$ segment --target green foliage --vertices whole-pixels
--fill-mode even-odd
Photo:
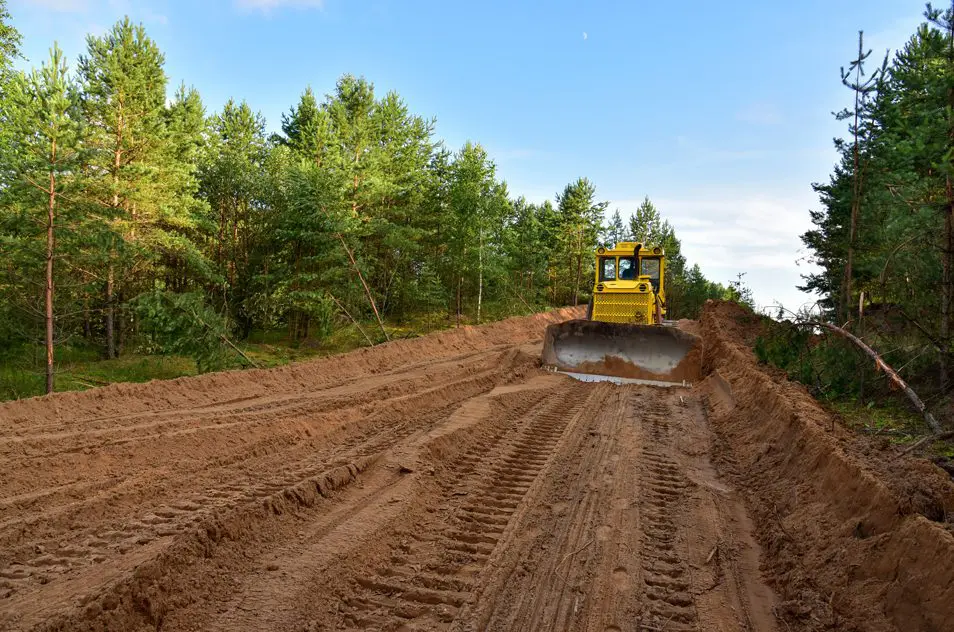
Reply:
[[[813,334],[809,328],[796,326],[787,320],[763,328],[762,333],[755,339],[754,352],[759,362],[773,365],[786,371],[790,379],[795,379],[807,384],[813,384],[815,379],[814,369],[811,346]]]
[[[592,286],[594,259],[593,254],[602,230],[603,214],[609,202],[596,202],[596,187],[585,177],[567,185],[556,197],[559,228],[556,235],[557,255],[556,275],[564,280],[563,287],[566,302],[578,306],[582,294],[584,302],[589,299],[589,291]]]
[[[630,240],[631,236],[629,232],[624,225],[619,209],[616,209],[613,214],[608,223],[605,227],[603,237],[603,241],[606,245],[613,246],[618,243]]]
[[[28,75],[8,72],[18,52],[19,35],[9,26],[5,0],[0,1],[0,244],[5,264],[0,270],[0,348],[12,350],[0,368],[34,357],[43,333],[47,209],[43,188],[54,177],[54,313],[57,360],[82,352],[107,359],[83,358],[84,367],[98,361],[135,380],[156,368],[151,355],[139,371],[125,359],[143,352],[167,354],[182,371],[184,355],[193,359],[201,372],[229,365],[239,356],[229,343],[247,347],[252,336],[282,339],[288,359],[305,350],[342,350],[392,335],[410,335],[454,324],[474,323],[587,300],[593,275],[593,253],[601,239],[625,240],[630,234],[618,210],[604,228],[605,202],[598,201],[595,184],[583,177],[568,184],[551,200],[535,204],[511,196],[490,154],[476,141],[453,150],[434,139],[435,120],[415,114],[396,92],[381,94],[366,78],[343,74],[324,98],[308,87],[282,118],[280,134],[268,135],[265,119],[242,99],[229,99],[217,112],[207,112],[197,90],[180,83],[170,94],[163,53],[142,27],[125,18],[100,35],[90,36],[73,74],[57,48],[48,64]],[[697,269],[697,276],[685,278],[685,305],[697,309],[714,290]],[[671,273],[683,274],[678,242],[668,222],[660,222],[655,237],[669,252]],[[81,377],[63,367],[60,386],[82,387]],[[35,393],[26,382],[6,391],[17,395]]]
[[[725,294],[725,298],[740,304],[753,311],[755,310],[755,306],[753,293],[744,280],[745,273],[738,273],[736,279],[730,282]]]
[[[9,89],[8,85],[12,75],[12,64],[20,55],[19,49],[21,40],[19,32],[9,23],[10,16],[7,10],[7,0],[0,0],[0,172],[4,170],[4,165],[9,158],[5,158],[6,149],[10,131],[5,124],[9,116],[8,112],[9,102]]]
[[[814,227],[801,237],[821,271],[806,276],[804,288],[818,294],[823,317],[842,323],[876,349],[885,352],[890,364],[904,368],[904,376],[923,396],[951,390],[952,312],[952,270],[954,266],[954,185],[954,13],[951,9],[937,10],[928,5],[924,20],[906,44],[873,73],[864,67],[868,53],[863,48],[841,79],[852,91],[853,106],[835,115],[848,123],[849,139],[834,142],[840,157],[828,182],[813,185],[822,204],[810,214]],[[846,370],[846,386],[833,379],[832,389],[837,393],[860,392],[869,379],[864,368],[846,365],[845,356],[834,353],[818,359],[821,371]],[[852,236],[852,216],[857,228]]]
[[[198,293],[174,293],[166,291],[155,291],[142,294],[135,299],[133,306],[140,321],[145,350],[159,353],[185,355],[193,358],[200,373],[224,368],[228,364],[229,352],[224,343],[228,329],[228,321],[207,304],[203,296]]]

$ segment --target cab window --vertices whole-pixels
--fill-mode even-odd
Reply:
[[[641,275],[649,276],[654,289],[658,292],[660,275],[660,259],[658,258],[643,257],[641,261]]]
[[[635,259],[632,257],[619,257],[619,280],[635,280]]]
[[[616,280],[616,259],[611,257],[602,257],[600,260],[600,273],[599,277],[600,281],[611,281]]]

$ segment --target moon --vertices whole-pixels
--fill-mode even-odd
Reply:
[[[587,40],[588,39],[588,35],[587,32],[583,32],[583,40]]]

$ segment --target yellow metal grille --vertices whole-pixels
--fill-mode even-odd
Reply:
[[[648,324],[652,322],[653,299],[653,293],[612,293],[606,294],[594,293],[593,320],[606,322],[625,323]]]

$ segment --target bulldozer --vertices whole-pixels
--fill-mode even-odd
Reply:
[[[664,386],[692,384],[699,376],[699,338],[676,327],[674,322],[667,319],[665,280],[666,255],[662,247],[633,242],[620,242],[609,248],[601,245],[595,252],[594,284],[585,319],[570,320],[547,327],[541,361],[544,368],[562,372],[582,381],[612,381],[618,383],[646,383]]]

